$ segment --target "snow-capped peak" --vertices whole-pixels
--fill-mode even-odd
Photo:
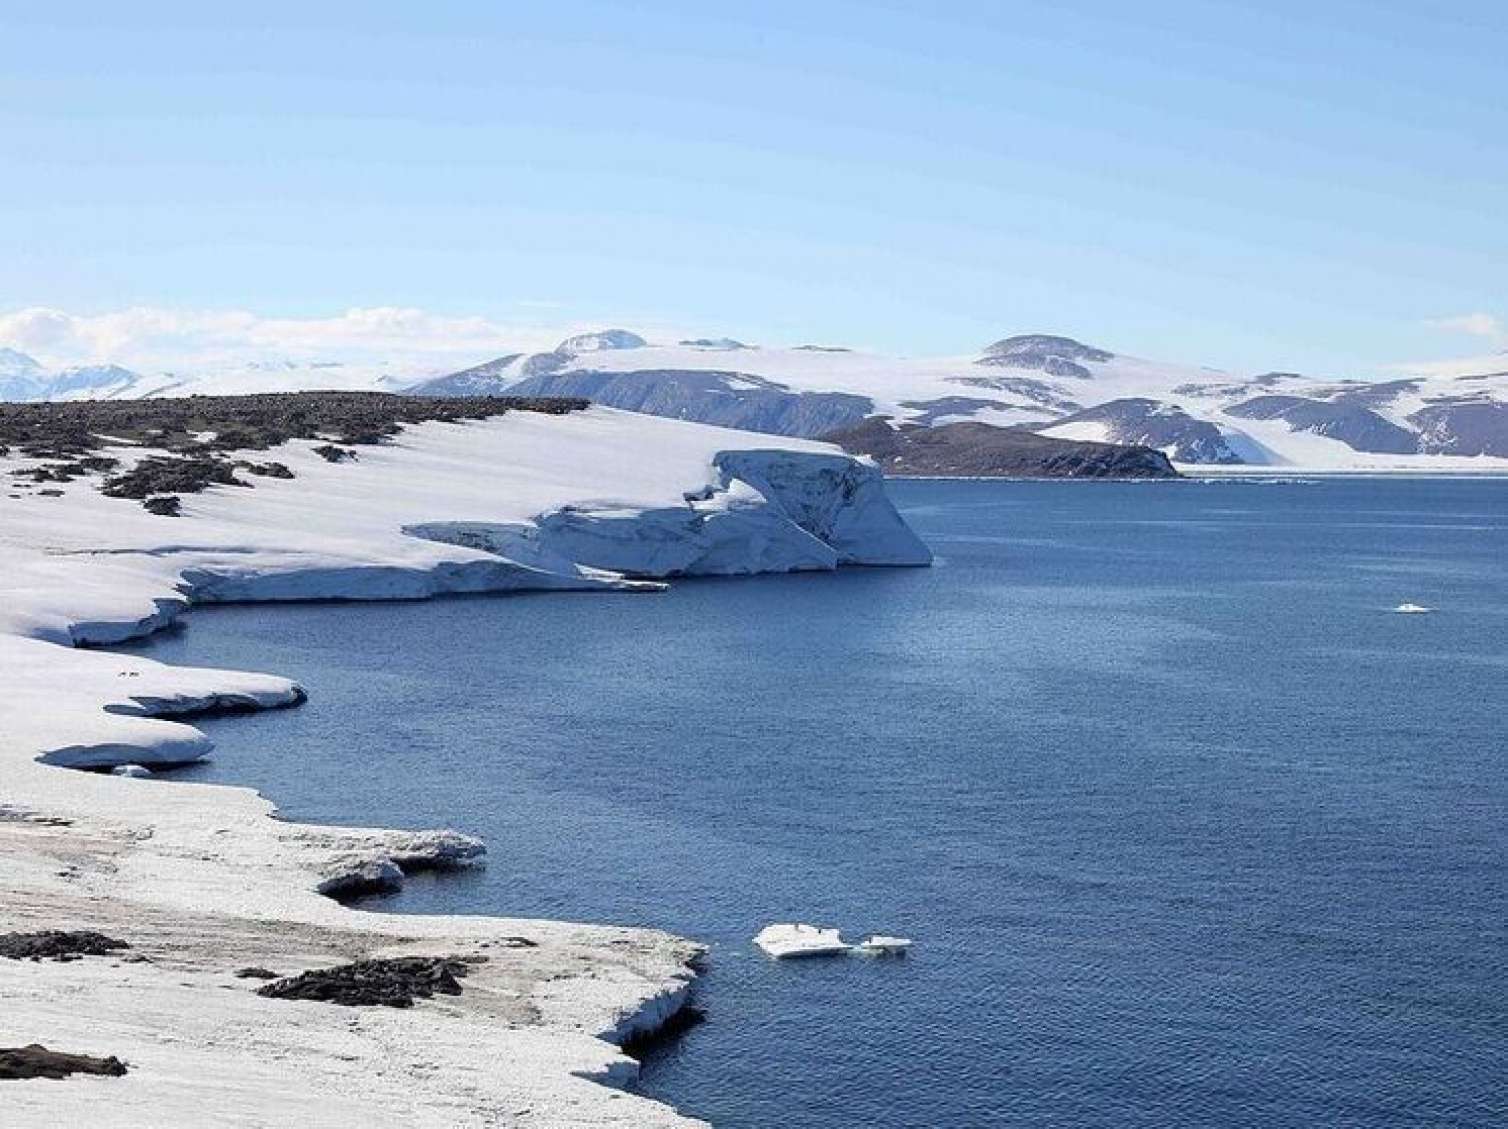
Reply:
[[[1071,338],[1044,334],[1024,334],[1001,339],[987,346],[976,363],[983,365],[1026,369],[1045,372],[1051,375],[1088,378],[1092,375],[1083,363],[1105,363],[1114,360],[1116,354],[1089,346]]]
[[[648,341],[633,332],[621,329],[610,329],[568,337],[554,351],[563,354],[575,354],[639,348],[646,346]]]

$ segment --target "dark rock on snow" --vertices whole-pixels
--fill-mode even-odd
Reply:
[[[110,471],[119,464],[117,458],[89,453],[103,446],[126,443],[169,452],[144,458],[131,469],[107,478],[101,491],[108,496],[141,500],[151,512],[175,517],[179,495],[197,493],[215,485],[251,487],[235,473],[240,470],[257,477],[291,479],[294,473],[283,463],[228,459],[226,452],[265,449],[293,439],[339,438],[316,449],[332,463],[358,457],[350,446],[384,442],[406,424],[434,421],[457,422],[522,411],[562,414],[587,407],[585,399],[548,397],[417,397],[381,393],[303,392],[240,396],[50,403],[0,404],[0,449],[18,448],[25,455],[66,460],[13,473],[37,482],[70,481],[79,474]]]
[[[37,960],[48,959],[66,961],[85,956],[101,956],[130,947],[127,943],[94,931],[84,930],[74,931],[47,930],[35,932],[20,932],[0,934],[0,958]]]
[[[247,486],[236,476],[234,464],[212,456],[175,457],[171,456],[152,456],[142,460],[131,470],[106,480],[101,492],[110,497],[144,499],[154,494],[197,493],[212,485]]]
[[[143,507],[149,512],[161,516],[178,517],[181,512],[181,498],[176,495],[156,495],[143,500]]]
[[[535,411],[558,415],[587,407],[586,401],[513,396],[459,397],[417,397],[374,392],[300,392],[247,395],[38,403],[0,403],[0,446],[14,447],[30,457],[75,458],[120,440],[162,450],[197,456],[235,450],[263,450],[292,439],[331,439],[347,445],[375,443],[394,434],[404,425],[438,420],[455,422],[501,415],[509,411]]]
[[[330,444],[326,444],[313,448],[313,451],[328,462],[337,463],[358,458],[355,451]]]
[[[257,994],[269,998],[326,1002],[349,1006],[410,1007],[416,998],[428,998],[435,994],[459,995],[462,991],[459,979],[467,975],[468,964],[482,958],[414,957],[364,960],[327,969],[313,970],[269,983],[258,989]]]
[[[37,1078],[62,1079],[74,1074],[82,1074],[117,1077],[127,1074],[127,1066],[113,1055],[103,1058],[52,1051],[40,1044],[31,1044],[20,1048],[0,1048],[0,1080],[17,1080]]]

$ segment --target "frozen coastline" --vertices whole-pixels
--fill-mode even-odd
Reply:
[[[312,827],[274,820],[272,805],[247,789],[113,777],[55,767],[169,763],[203,755],[208,741],[181,717],[205,708],[289,706],[302,691],[279,676],[188,669],[86,649],[164,628],[193,601],[419,597],[447,592],[642,587],[646,577],[925,563],[929,555],[888,504],[877,472],[826,447],[595,409],[558,416],[518,413],[466,424],[418,424],[349,462],[327,463],[303,440],[276,449],[295,477],[188,496],[180,518],[161,518],[76,480],[59,495],[0,496],[0,670],[9,688],[0,706],[0,931],[93,927],[132,944],[121,954],[60,964],[0,960],[0,1043],[122,1057],[132,1069],[124,1078],[6,1083],[7,1125],[309,1125],[694,1124],[668,1108],[619,1089],[638,1069],[614,1044],[663,1022],[685,999],[697,946],[655,931],[495,918],[421,917],[359,913],[320,893],[399,878],[403,869],[474,865],[484,847],[462,835]],[[436,997],[404,1011],[263,999],[234,970],[254,964],[288,974],[365,957],[403,954],[482,956],[458,997]],[[13,452],[0,461],[6,473],[35,463]]]

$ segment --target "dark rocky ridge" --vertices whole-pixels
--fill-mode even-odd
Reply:
[[[560,414],[585,408],[589,402],[580,398],[512,396],[426,397],[370,392],[299,392],[220,397],[50,403],[0,404],[0,455],[15,447],[28,456],[62,460],[14,472],[35,482],[68,481],[83,474],[109,472],[117,460],[88,453],[107,444],[133,443],[170,452],[143,458],[134,468],[106,479],[101,491],[109,496],[142,500],[151,513],[176,517],[179,494],[199,492],[213,485],[253,486],[236,474],[285,479],[294,476],[284,463],[229,459],[227,451],[263,450],[293,439],[336,438],[315,450],[331,463],[357,458],[351,447],[383,442],[405,425],[433,421],[460,422],[520,411]]]
[[[1162,452],[1145,447],[1074,441],[1041,436],[1029,431],[974,422],[963,422],[930,427],[906,424],[894,428],[885,417],[872,417],[858,426],[831,433],[826,438],[841,445],[847,452],[872,456],[888,474],[933,477],[1094,478],[1175,478],[1180,476]]]
[[[481,419],[519,410],[559,414],[587,407],[585,399],[529,396],[423,397],[376,392],[313,392],[50,403],[0,403],[0,446],[15,447],[29,455],[60,458],[80,455],[106,444],[102,436],[170,451],[199,452],[266,449],[292,439],[332,438],[345,445],[375,443],[396,433],[403,424]],[[215,434],[204,439],[194,437],[207,431]]]

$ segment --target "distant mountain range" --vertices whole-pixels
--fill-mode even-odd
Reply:
[[[971,355],[919,359],[890,358],[822,344],[767,348],[720,336],[657,345],[625,329],[575,335],[547,353],[512,353],[416,384],[396,372],[338,365],[265,363],[198,377],[165,374],[149,377],[109,364],[48,373],[30,357],[0,348],[0,399],[24,400],[129,397],[315,388],[367,388],[435,395],[569,395],[629,410],[781,435],[819,438],[881,417],[896,427],[980,423],[1061,439],[1149,447],[1184,465],[1251,465],[1343,469],[1508,470],[1508,363],[1464,376],[1421,376],[1378,382],[1326,379],[1283,371],[1246,375],[1128,357],[1066,337],[1033,333],[1004,338]]]
[[[413,382],[413,377],[378,368],[349,365],[335,361],[254,361],[202,373],[161,372],[147,375],[115,364],[87,365],[48,370],[32,357],[10,348],[0,347],[0,401],[36,402],[93,399],[137,399],[198,394],[227,395],[268,391],[325,390],[368,390],[401,391]]]

